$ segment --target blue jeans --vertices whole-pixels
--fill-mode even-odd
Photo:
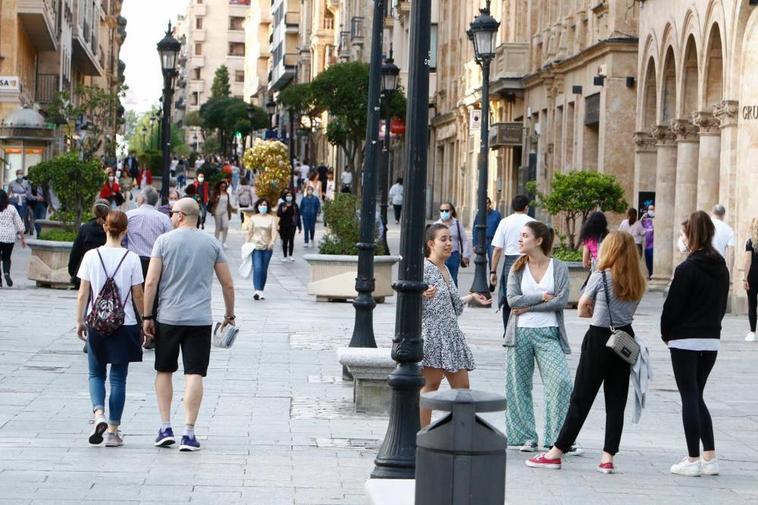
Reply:
[[[44,220],[47,215],[47,208],[45,204],[41,202],[34,204],[34,209],[33,213],[35,224],[34,226],[35,228],[37,238],[39,238],[40,231],[41,227],[37,222],[39,220]]]
[[[264,291],[267,279],[267,271],[273,252],[272,250],[259,250],[257,249],[253,251],[253,288],[258,291]]]
[[[111,364],[109,380],[111,388],[109,400],[109,424],[118,426],[120,424],[125,402],[126,379],[128,371],[128,363],[121,364]],[[98,361],[91,347],[88,344],[89,384],[90,395],[93,407],[93,411],[98,409],[104,411],[105,397],[106,364]]]
[[[451,277],[457,288],[458,284],[458,272],[460,267],[461,257],[460,252],[454,251],[451,255],[446,261],[445,264],[450,272]]]
[[[310,241],[314,241],[316,220],[316,215],[305,215],[305,213],[302,217],[304,229],[305,242],[307,245]]]
[[[19,215],[24,223],[26,220],[28,207],[26,203],[20,204],[20,205],[16,203],[12,203],[13,205],[16,209]]]

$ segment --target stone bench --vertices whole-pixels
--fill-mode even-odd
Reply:
[[[389,413],[391,390],[387,382],[387,377],[396,367],[396,363],[391,357],[391,348],[338,348],[337,353],[339,363],[346,367],[353,377],[354,387],[354,399],[356,412],[375,414],[385,414]]]

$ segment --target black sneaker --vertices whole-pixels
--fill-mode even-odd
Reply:
[[[9,273],[6,273],[4,276],[6,282],[9,288],[13,286],[13,282],[11,278]]]

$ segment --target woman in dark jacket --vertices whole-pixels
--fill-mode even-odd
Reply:
[[[110,204],[107,200],[99,199],[95,203],[92,209],[93,218],[81,226],[73,245],[68,264],[68,271],[71,277],[71,282],[78,288],[80,283],[77,274],[82,259],[85,253],[106,243],[106,234],[103,227],[106,218],[110,210]]]
[[[703,396],[706,381],[715,363],[720,344],[721,322],[725,313],[729,288],[729,274],[724,259],[711,245],[716,228],[708,214],[702,211],[696,211],[683,223],[682,240],[688,253],[687,259],[677,267],[661,314],[661,334],[670,351],[674,375],[682,402],[682,418],[689,455],[670,468],[672,473],[685,476],[718,475],[719,469],[715,449],[712,421]],[[702,458],[700,448],[701,441],[703,450]]]
[[[286,190],[282,195],[282,201],[279,206],[277,213],[279,219],[278,228],[279,234],[282,240],[283,255],[282,262],[294,262],[293,254],[295,230],[302,233],[302,224],[299,209],[292,191]]]

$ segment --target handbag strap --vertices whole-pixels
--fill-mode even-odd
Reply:
[[[610,330],[615,333],[615,329],[612,317],[611,307],[609,294],[609,290],[607,281],[606,272],[605,271],[601,271],[606,301],[608,309],[608,313],[610,326]]]
[[[461,256],[462,258],[464,254],[463,247],[463,243],[461,234],[460,221],[456,219],[456,223],[457,231],[459,246],[459,252]]]

